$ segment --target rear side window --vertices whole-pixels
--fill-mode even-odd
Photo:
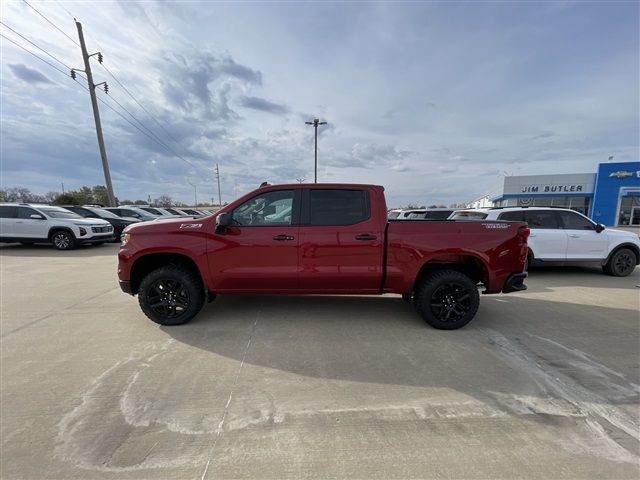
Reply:
[[[498,216],[498,220],[513,221],[524,221],[524,212],[522,211],[512,211],[510,212],[506,212],[502,213]]]
[[[17,218],[17,207],[13,206],[0,206],[0,218]]]
[[[440,210],[438,211],[427,211],[424,216],[425,219],[430,220],[447,220],[453,211],[451,210]]]
[[[559,211],[558,213],[561,219],[564,229],[581,230],[595,230],[594,224],[587,219],[576,213],[564,211]]]
[[[311,189],[309,192],[309,223],[312,225],[352,225],[366,220],[370,217],[369,200],[368,192],[364,190],[320,189]]]
[[[559,227],[556,212],[553,211],[543,210],[534,211],[528,211],[524,212],[524,221],[528,222],[529,228],[538,229],[558,229]]]
[[[488,215],[487,213],[475,211],[460,211],[451,215],[450,219],[459,220],[481,220],[485,219]]]
[[[30,219],[31,214],[32,215],[37,215],[42,218],[42,214],[41,214],[37,211],[31,208],[25,207],[18,207],[17,218],[24,219]]]

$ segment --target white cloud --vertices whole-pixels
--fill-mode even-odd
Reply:
[[[172,3],[158,2],[84,3],[62,2],[83,23],[90,51],[104,50],[105,63],[161,125],[157,124],[97,63],[93,65],[96,82],[108,80],[112,96],[145,124],[171,152],[101,104],[105,136],[117,196],[132,198],[163,189],[188,202],[194,190],[183,179],[188,175],[197,176],[202,198],[216,196],[213,168],[218,162],[226,201],[263,181],[286,182],[313,177],[313,130],[303,122],[318,117],[330,123],[319,129],[320,180],[384,184],[393,205],[405,201],[446,204],[475,198],[494,188],[496,172],[518,168],[520,174],[595,171],[596,164],[612,154],[619,160],[639,158],[639,61],[637,4],[603,4],[525,5],[516,10],[505,4],[418,4]],[[60,73],[3,39],[2,46],[2,186],[24,185],[38,192],[59,189],[60,180],[76,186],[102,184],[102,174],[87,91]],[[79,48],[21,2],[4,2],[2,20],[69,66],[82,67]],[[35,6],[75,40],[74,21],[57,2],[38,2]],[[3,28],[3,33],[27,47],[27,43]],[[41,54],[66,73],[66,67]]]

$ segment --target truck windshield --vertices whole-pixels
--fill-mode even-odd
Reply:
[[[60,208],[50,207],[39,207],[41,211],[51,218],[63,218],[78,219],[82,219],[83,217],[75,213]]]

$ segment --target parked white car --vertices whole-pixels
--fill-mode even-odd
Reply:
[[[526,221],[532,231],[528,240],[529,250],[528,264],[545,263],[556,263],[567,264],[589,262],[599,262],[605,273],[615,276],[628,276],[640,262],[640,238],[636,233],[609,228],[595,223],[587,217],[573,210],[563,208],[543,207],[505,207],[501,208],[467,209],[454,212],[448,219],[463,220],[495,220]]]
[[[77,245],[90,243],[98,244],[115,239],[113,227],[109,222],[99,219],[86,219],[77,214],[63,208],[45,205],[2,203],[0,207],[0,242],[7,243],[19,242],[23,244],[44,243],[52,243],[57,250],[67,250],[75,248]]]

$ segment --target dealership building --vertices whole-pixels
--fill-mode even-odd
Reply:
[[[600,163],[596,173],[561,174],[551,175],[505,176],[503,191],[498,195],[489,199],[494,206],[555,206],[571,208],[588,216],[596,222],[609,226],[640,226],[640,162]]]

